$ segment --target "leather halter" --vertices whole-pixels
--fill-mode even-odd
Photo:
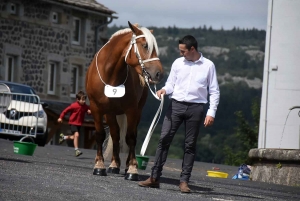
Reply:
[[[145,35],[141,35],[137,36],[133,33],[131,40],[130,45],[126,53],[125,59],[125,63],[127,63],[126,60],[129,53],[133,45],[134,49],[134,53],[135,53],[140,65],[142,69],[143,75],[144,76],[146,81],[151,77],[149,73],[147,72],[145,68],[144,63],[156,60],[159,60],[159,58],[154,58],[143,60],[142,59],[139,52],[138,47],[137,49],[136,39],[143,37],[145,37]]]
[[[138,47],[137,49],[136,39],[143,37],[145,37],[145,35],[141,35],[137,36],[133,33],[130,43],[130,45],[126,53],[125,59],[125,63],[127,64],[127,74],[124,83],[123,81],[123,86],[127,80],[128,74],[128,66],[127,62],[126,61],[128,55],[132,47],[133,44],[134,48],[134,51],[141,67],[142,68],[143,76],[144,76],[147,83],[148,84],[150,76],[150,75],[145,69],[144,63],[156,60],[159,60],[159,58],[154,58],[143,60],[142,59],[139,52]],[[108,85],[103,80],[101,76],[98,68],[98,64],[97,60],[99,52],[101,51],[103,47],[109,43],[109,41],[97,52],[96,57],[96,68],[99,76],[102,82],[106,85]]]

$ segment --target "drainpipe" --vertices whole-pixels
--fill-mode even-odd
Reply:
[[[113,21],[113,17],[110,17],[110,20],[106,22],[95,27],[95,54],[98,50],[98,42],[99,30],[109,24]]]

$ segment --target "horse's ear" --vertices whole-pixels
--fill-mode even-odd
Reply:
[[[133,33],[137,34],[139,30],[137,27],[138,26],[134,26],[137,24],[133,25],[128,21],[128,24]]]

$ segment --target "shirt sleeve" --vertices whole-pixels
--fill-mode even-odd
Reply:
[[[170,73],[167,80],[165,86],[161,89],[165,89],[166,91],[166,95],[168,95],[172,93],[173,93],[176,80],[176,67],[175,62],[173,62]]]
[[[72,105],[71,103],[71,105],[67,107],[67,108],[62,111],[62,113],[61,113],[59,118],[63,119],[62,118],[68,113],[71,112],[73,108]]]
[[[89,109],[90,111],[90,106],[88,105],[86,105],[86,112],[85,110],[86,114]]]
[[[214,63],[210,69],[208,80],[209,88],[209,100],[210,104],[207,113],[208,116],[211,116],[215,118],[216,113],[219,102],[220,96],[220,92],[218,83],[217,79],[216,70],[214,65]]]

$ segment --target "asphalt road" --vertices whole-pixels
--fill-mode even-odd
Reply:
[[[84,201],[108,200],[112,201],[146,201],[167,200],[171,201],[184,200],[201,200],[205,201],[212,200],[233,200],[244,201],[253,200],[300,201],[300,187],[294,187],[250,181],[236,180],[231,180],[232,176],[236,173],[237,167],[206,163],[196,162],[193,171],[190,186],[192,193],[188,194],[182,194],[178,189],[181,161],[168,159],[163,172],[160,189],[144,188],[138,186],[136,181],[132,181],[124,180],[124,166],[125,160],[124,155],[121,155],[122,161],[121,171],[119,175],[97,176],[92,175],[93,168],[94,164],[95,150],[82,150],[84,154],[77,158],[75,157],[73,148],[62,146],[47,145],[44,147],[37,147],[32,157],[13,153],[13,142],[0,139],[0,201],[15,201],[20,200],[37,201],[41,200],[46,201],[75,201],[79,200]],[[229,173],[228,179],[220,178],[212,178],[206,176],[206,171],[212,169],[212,167],[218,167],[222,171]],[[151,157],[146,170],[139,170],[140,180],[148,178],[151,166],[153,165],[153,157]]]

